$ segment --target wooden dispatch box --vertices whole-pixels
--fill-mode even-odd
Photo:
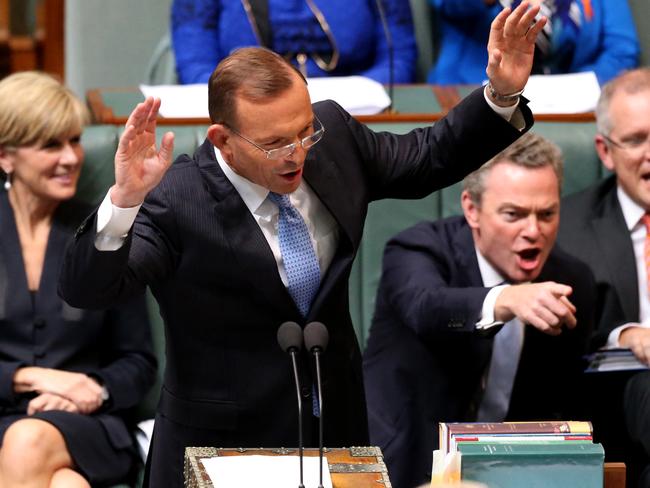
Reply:
[[[380,447],[324,448],[324,455],[329,466],[333,488],[362,488],[379,487],[392,488]],[[184,464],[184,470],[185,488],[220,488],[209,479],[200,459],[219,456],[258,455],[276,456],[289,455],[298,456],[298,448],[287,449],[283,448],[223,448],[201,447],[187,447],[185,451]],[[304,456],[318,456],[318,448],[305,448]]]

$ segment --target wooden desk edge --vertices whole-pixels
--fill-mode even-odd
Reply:
[[[626,467],[624,462],[606,462],[604,465],[604,488],[626,488]]]

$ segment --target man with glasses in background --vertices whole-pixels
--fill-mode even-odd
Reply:
[[[566,250],[587,263],[594,273],[599,287],[599,307],[593,347],[630,348],[641,363],[650,364],[650,68],[641,68],[623,74],[603,86],[596,110],[597,125],[596,148],[603,165],[614,174],[580,193],[568,197],[563,201],[558,242]],[[650,487],[650,468],[647,463],[650,452],[650,372],[612,373],[589,378],[593,397],[595,435],[602,437],[607,457],[613,461],[624,459],[628,464],[628,476],[635,479],[641,470],[638,487]]]
[[[158,301],[166,329],[166,370],[148,462],[150,486],[183,486],[183,454],[186,446],[276,447],[297,445],[297,402],[290,360],[277,344],[276,333],[282,322],[323,322],[329,329],[330,341],[322,362],[325,446],[368,445],[368,437],[360,353],[348,307],[348,281],[370,201],[392,197],[420,198],[461,178],[518,138],[532,123],[532,116],[519,96],[530,74],[535,38],[545,20],[533,21],[537,9],[524,6],[513,11],[507,9],[496,19],[488,49],[490,86],[469,95],[449,116],[432,126],[401,135],[376,133],[362,125],[331,100],[312,105],[304,78],[280,56],[264,48],[243,48],[219,63],[208,84],[210,121],[206,142],[191,157],[183,155],[171,166],[173,134],[164,134],[159,150],[155,144],[156,119],[160,101],[149,99],[138,105],[129,118],[115,157],[115,183],[97,212],[79,230],[63,267],[60,291],[69,304],[101,307],[130,295],[149,285]],[[318,445],[318,403],[313,397],[314,383],[309,353],[300,353],[305,446]]]

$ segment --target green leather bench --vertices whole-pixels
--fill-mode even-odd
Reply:
[[[376,290],[381,271],[381,258],[386,241],[397,232],[421,220],[438,218],[460,213],[460,183],[419,200],[386,200],[373,203],[370,207],[362,241],[350,280],[350,306],[355,329],[362,347],[366,341],[373,314]],[[533,130],[556,142],[563,150],[565,157],[565,179],[563,193],[567,194],[581,189],[603,177],[605,171],[599,161],[593,145],[593,140],[596,130],[594,122],[575,123],[539,122],[535,125]],[[92,204],[98,204],[114,180],[113,159],[122,128],[110,125],[97,125],[86,128],[81,139],[86,153],[84,168],[79,184],[77,198]],[[153,417],[157,401],[164,363],[164,330],[155,301],[149,295],[149,304],[153,327],[154,343],[160,363],[159,380],[140,409],[139,415],[143,418]],[[175,133],[175,155],[192,152],[204,140],[207,125],[190,126],[171,126],[160,128],[157,135],[159,140],[164,131],[170,130]],[[370,125],[375,131],[385,130],[402,133],[423,125],[416,123],[384,123]]]

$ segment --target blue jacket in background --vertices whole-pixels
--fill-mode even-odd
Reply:
[[[258,41],[241,2],[237,0],[173,0],[171,20],[173,44],[180,83],[205,83],[219,61],[237,47],[258,45]],[[337,67],[330,74],[318,67],[310,57],[307,64],[308,76],[312,77],[332,75],[363,75],[384,83],[389,81],[389,59],[386,39],[374,0],[314,0],[322,12],[334,36],[340,55]],[[382,0],[394,46],[394,82],[412,82],[414,78],[417,53],[409,1],[405,0]],[[302,26],[295,18],[314,18],[304,0],[268,0],[268,9],[274,42],[278,42],[278,33],[281,29],[294,29],[298,34]]]
[[[429,0],[430,4],[435,8],[440,49],[438,58],[428,75],[428,82],[438,84],[478,84],[486,79],[485,69],[487,65],[487,44],[491,22],[501,9],[498,2],[492,6],[486,6],[483,0]],[[578,2],[581,13],[582,22],[569,72],[594,71],[601,85],[617,75],[623,70],[637,67],[640,50],[632,15],[627,0],[590,0],[592,15],[590,20],[585,18],[584,2]]]

